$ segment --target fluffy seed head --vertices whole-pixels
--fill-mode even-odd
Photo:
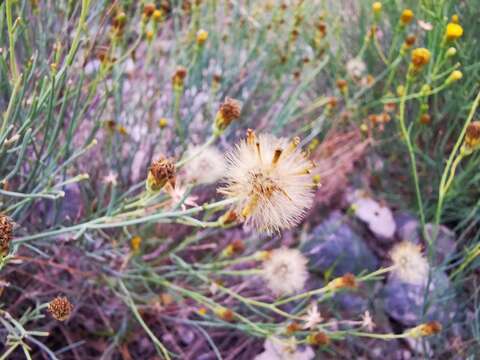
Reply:
[[[176,170],[175,165],[171,160],[165,158],[161,158],[158,160],[153,162],[149,168],[147,180],[146,185],[148,190],[158,191],[164,187],[168,182],[172,187],[175,187],[176,174]]]
[[[417,285],[423,285],[426,281],[428,277],[429,266],[421,251],[421,247],[408,241],[403,241],[395,245],[390,254],[394,268],[393,273],[401,280],[405,282]]]
[[[67,320],[70,316],[73,310],[73,306],[70,302],[66,297],[57,297],[51,301],[48,305],[47,309],[54,318],[59,321],[63,321]]]
[[[357,58],[352,58],[354,59],[349,60],[346,65],[346,70],[349,75],[350,76],[355,79],[358,79],[362,77],[365,73],[367,69],[366,70],[366,65],[361,59]]]
[[[219,190],[228,197],[237,199],[236,211],[250,224],[259,231],[264,231],[268,233],[277,232],[283,229],[290,228],[299,223],[313,202],[313,179],[310,171],[314,166],[298,148],[299,139],[297,138],[290,142],[285,139],[267,135],[256,136],[252,130],[248,130],[246,140],[237,145],[235,150],[227,156],[226,186]]]
[[[13,229],[13,225],[11,220],[6,216],[2,214],[0,214],[0,255],[5,254],[8,252],[10,244],[12,239]]]
[[[185,164],[186,180],[202,184],[210,184],[214,183],[223,177],[225,170],[225,162],[223,154],[220,151],[213,147],[208,147],[202,150],[201,147],[194,147],[190,149],[189,148],[187,157],[193,156],[193,158]]]
[[[269,259],[264,262],[264,265],[262,275],[267,284],[268,288],[276,295],[286,295],[295,293],[302,290],[308,277],[307,265],[307,259],[303,256],[299,250],[295,249],[281,248],[271,251]]]

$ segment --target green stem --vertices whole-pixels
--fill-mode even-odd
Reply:
[[[6,13],[7,23],[9,42],[9,48],[10,66],[12,79],[15,84],[19,75],[15,56],[15,36],[13,27],[12,8],[12,4],[13,0],[6,0]]]
[[[424,232],[425,226],[425,216],[423,207],[423,203],[421,193],[416,165],[415,151],[411,140],[409,131],[407,129],[405,122],[405,111],[406,101],[408,90],[411,81],[407,78],[407,80],[403,94],[401,99],[399,113],[399,121],[401,133],[404,140],[407,146],[410,162],[413,180],[414,180],[415,190],[418,208],[421,222],[422,232]]]

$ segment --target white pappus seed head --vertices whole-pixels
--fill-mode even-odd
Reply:
[[[290,228],[298,224],[312,205],[314,194],[313,178],[311,172],[314,165],[298,147],[299,141],[298,137],[290,141],[284,138],[277,138],[271,135],[261,135],[257,137],[252,130],[248,130],[246,139],[237,145],[233,152],[227,155],[227,166],[225,180],[226,185],[218,191],[229,197],[237,199],[235,211],[249,224],[259,231],[271,233]]]
[[[395,275],[401,280],[405,282],[417,285],[424,285],[428,279],[429,265],[426,259],[422,254],[420,246],[408,241],[403,241],[394,246],[390,253],[394,268],[392,273]]]
[[[283,247],[271,252],[269,259],[265,261],[262,272],[262,276],[266,282],[269,289],[276,295],[284,295],[293,294],[303,289],[308,277],[307,263],[308,261],[300,251],[296,249],[290,249]]]

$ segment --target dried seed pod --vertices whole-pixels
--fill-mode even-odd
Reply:
[[[51,301],[48,305],[47,309],[54,318],[59,321],[63,321],[67,320],[70,316],[73,310],[73,306],[70,302],[66,297],[57,297]]]

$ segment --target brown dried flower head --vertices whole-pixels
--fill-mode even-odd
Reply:
[[[156,7],[154,3],[148,3],[144,5],[143,14],[144,12],[145,17],[150,18],[153,14],[156,9]]]
[[[187,70],[186,68],[182,66],[178,66],[173,76],[172,77],[172,83],[174,87],[174,89],[179,90],[177,89],[182,89],[184,84],[184,81],[187,75]]]
[[[176,175],[176,170],[175,163],[169,159],[164,158],[160,158],[159,160],[153,162],[149,168],[146,185],[148,191],[160,191],[168,182],[174,189],[175,185]]]
[[[2,214],[0,214],[0,255],[3,255],[7,253],[9,249],[12,238],[13,230],[13,224],[11,220],[6,216]]]
[[[346,289],[353,289],[357,288],[357,284],[356,279],[354,275],[350,273],[348,273],[340,277],[334,279],[328,283],[328,287],[333,290]]]
[[[407,330],[405,334],[409,337],[413,337],[414,338],[431,336],[440,333],[442,329],[442,325],[437,321],[432,321],[425,323],[417,326],[411,329]]]
[[[312,345],[317,346],[325,346],[330,344],[330,340],[329,336],[326,333],[319,331],[318,332],[312,333],[307,337],[307,342]]]
[[[411,60],[414,70],[418,71],[419,70],[421,69],[430,62],[431,54],[429,50],[425,48],[417,48],[412,51],[412,55]]]
[[[235,315],[232,310],[225,308],[222,307],[222,308],[217,309],[216,312],[215,312],[218,317],[227,322],[233,322],[235,318]]]
[[[241,106],[240,102],[232,98],[227,97],[223,103],[220,106],[215,118],[215,128],[221,131],[225,130],[233,121],[237,120],[240,116],[241,110]]]
[[[73,310],[73,306],[70,302],[66,297],[57,297],[51,301],[48,305],[47,309],[54,318],[59,321],[63,321],[67,320],[70,316]]]
[[[469,124],[467,128],[464,143],[465,141],[465,146],[469,149],[475,149],[479,147],[480,145],[480,121],[473,121],[473,122]]]

